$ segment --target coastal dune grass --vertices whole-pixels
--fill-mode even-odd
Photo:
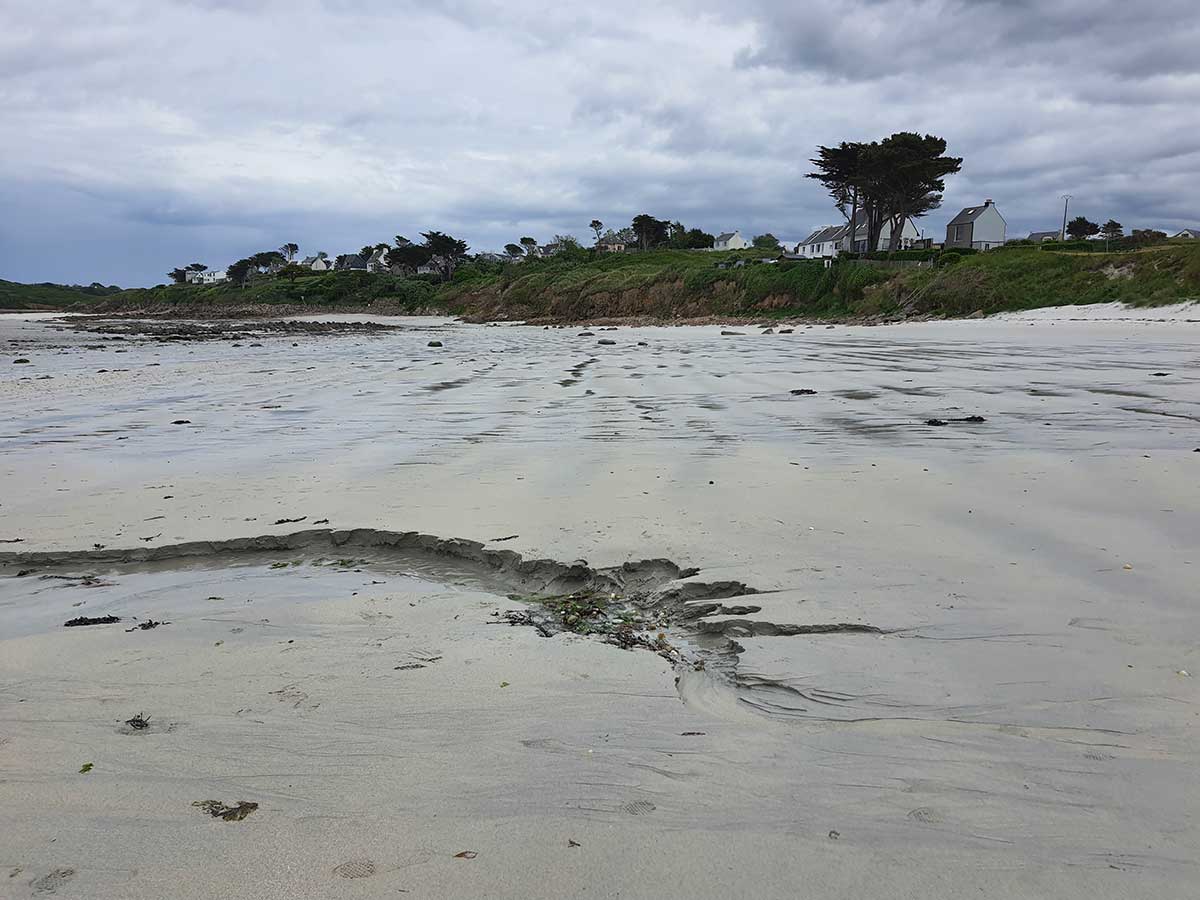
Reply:
[[[891,269],[853,261],[783,260],[764,264],[764,251],[706,252],[667,250],[642,253],[596,255],[582,249],[519,264],[466,263],[443,285],[434,278],[348,272],[315,273],[293,279],[257,277],[246,285],[164,285],[144,289],[86,288],[0,282],[0,308],[157,312],[201,315],[279,309],[370,309],[382,312],[451,314],[478,320],[574,321],[604,318],[680,319],[713,316],[759,318],[856,318],[878,316],[959,316],[1060,305],[1119,301],[1135,305],[1158,305],[1200,298],[1200,241],[1135,251],[1074,253],[1029,246],[1011,246],[984,253],[952,257],[936,268]]]
[[[1007,249],[965,257],[955,265],[938,269],[907,270],[867,300],[875,311],[884,313],[902,311],[953,316],[1031,309],[1048,306],[1119,302],[1140,306],[1168,304],[1200,298],[1200,246],[1170,245],[1146,250],[1109,253],[1076,253],[1047,251],[1034,248]]]
[[[822,261],[787,260],[769,264],[757,261],[765,255],[761,250],[718,253],[679,251],[658,251],[641,254],[615,254],[559,260],[533,261],[492,273],[466,273],[440,294],[456,312],[471,316],[537,319],[645,316],[672,318],[712,315],[762,316],[848,314],[867,286],[891,278],[890,273],[861,266],[825,267]]]

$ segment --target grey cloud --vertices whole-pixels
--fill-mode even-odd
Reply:
[[[964,73],[982,71],[998,79],[1014,68],[1035,67],[1067,83],[1081,83],[1110,74],[1132,77],[1195,71],[1195,41],[1200,32],[1196,6],[1192,0],[1163,0],[1149,5],[1118,0],[1060,0],[1054,4],[1030,0],[820,0],[802,4],[783,4],[767,0],[751,0],[758,40],[738,53],[738,64],[817,72],[831,78],[856,81],[898,76],[953,87]]]
[[[1193,59],[1200,13],[1193,0],[1160,0],[1154,5],[1074,0],[840,0],[659,3],[615,0],[605,4],[534,0],[520,7],[479,0],[42,0],[37,4],[0,4],[0,120],[16,139],[0,145],[0,278],[156,283],[171,266],[198,258],[212,266],[287,240],[332,253],[431,228],[450,230],[477,248],[497,248],[522,234],[586,233],[592,216],[618,226],[643,211],[714,231],[729,228],[795,237],[838,216],[816,184],[802,177],[816,145],[913,129],[945,135],[965,169],[948,183],[945,207],[922,224],[936,234],[956,208],[993,196],[1015,232],[1056,226],[1061,192],[1073,192],[1079,212],[1136,227],[1200,225],[1200,155],[1194,152],[1200,67]]]

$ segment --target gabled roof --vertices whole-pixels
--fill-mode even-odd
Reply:
[[[839,239],[844,236],[847,226],[845,225],[829,225],[817,229],[804,240],[801,244],[812,244],[823,243]]]
[[[1200,229],[1190,228],[1185,228],[1173,236],[1178,237],[1189,236],[1192,238],[1200,239]]]
[[[735,232],[723,233],[717,236],[715,239],[716,242],[720,242],[727,241],[739,234],[736,230]]]
[[[1047,231],[1031,232],[1027,240],[1037,242],[1051,240],[1056,240],[1060,238],[1061,233],[1058,229],[1053,231]]]
[[[371,255],[369,258],[369,262],[374,262],[385,263],[388,252],[388,248],[377,248]]]
[[[974,222],[989,206],[995,206],[991,203],[985,203],[979,205],[965,208],[958,213],[948,224],[950,226],[961,225]]]

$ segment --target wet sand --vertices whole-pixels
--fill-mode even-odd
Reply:
[[[0,533],[2,553],[168,548],[181,543],[359,527],[471,539],[497,550],[599,567],[658,557],[701,570],[684,583],[742,582],[761,592],[674,629],[713,661],[704,672],[588,638],[494,625],[512,583],[456,565],[414,575],[379,547],[356,550],[359,571],[311,566],[319,550],[251,559],[217,554],[139,565],[74,559],[53,572],[94,575],[109,586],[0,574],[0,834],[0,896],[162,897],[261,896],[800,896],[1191,896],[1197,877],[1197,687],[1196,551],[1200,509],[1200,329],[1187,321],[1081,321],[1071,311],[987,321],[721,335],[717,328],[527,329],[399,319],[396,333],[165,344],[131,337],[101,347],[34,326],[0,320]],[[120,625],[62,629],[66,618],[108,612],[172,622],[144,633]],[[212,820],[192,801],[259,802],[243,822]],[[121,723],[143,711],[156,726],[136,735]]]

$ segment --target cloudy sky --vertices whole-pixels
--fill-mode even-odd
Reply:
[[[944,207],[919,223],[936,236],[956,209],[994,197],[1013,234],[1059,227],[1062,193],[1073,193],[1072,209],[1100,222],[1114,216],[1128,228],[1200,226],[1200,2],[1196,0],[739,0],[498,2],[463,0],[0,0],[0,279],[157,284],[173,266],[199,260],[214,267],[287,241],[333,254],[435,227],[466,239],[474,249],[497,249],[522,235],[585,234],[592,217],[620,226],[642,211],[715,232],[733,228],[798,240],[813,226],[838,220],[817,184],[803,178],[815,146],[912,130],[943,135],[965,166],[949,183]]]

